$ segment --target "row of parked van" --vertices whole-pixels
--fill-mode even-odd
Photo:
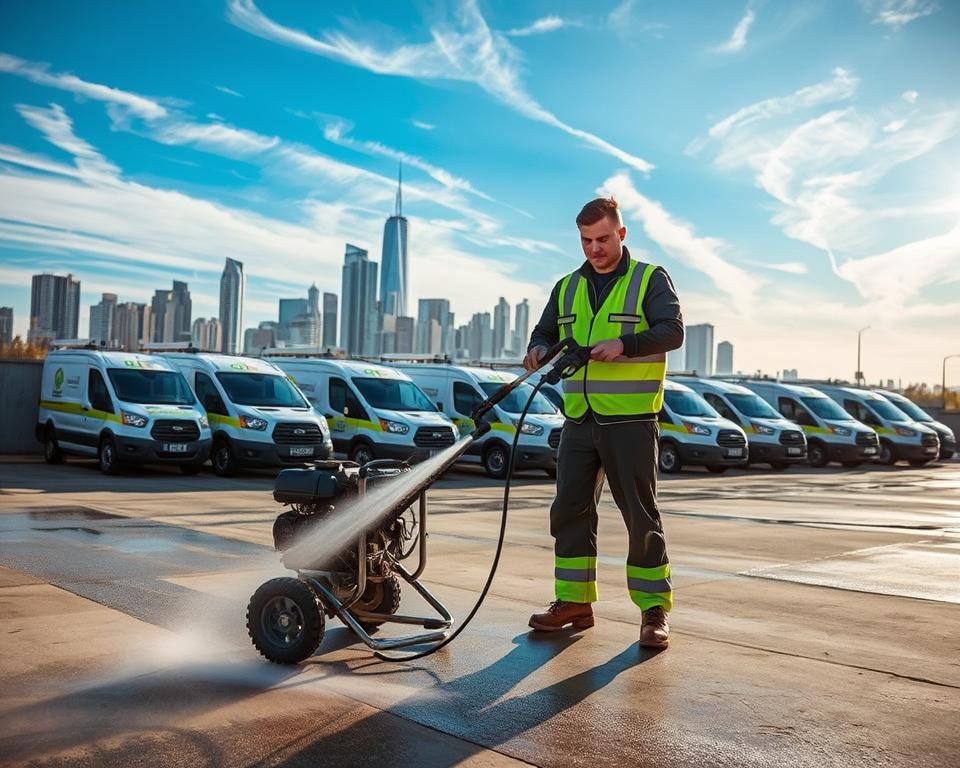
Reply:
[[[448,446],[476,427],[470,416],[477,405],[515,377],[517,373],[444,364],[398,363],[387,366],[364,362],[302,357],[251,358],[201,353],[135,354],[74,349],[52,351],[44,362],[37,434],[48,462],[58,462],[67,453],[96,457],[104,473],[112,473],[125,463],[170,463],[192,475],[209,459],[217,475],[230,475],[245,467],[281,467],[329,457],[335,452],[361,464],[375,458],[421,459]],[[852,388],[792,386],[784,383],[672,377],[667,383],[661,415],[660,469],[668,473],[696,464],[717,472],[751,463],[766,463],[779,470],[803,461],[820,467],[833,460],[849,467],[868,461],[925,463],[936,457],[950,457],[957,446],[952,432],[901,395]],[[538,468],[554,476],[563,423],[561,390],[546,385],[533,401],[518,438],[517,469]],[[480,464],[491,477],[504,477],[520,413],[533,390],[525,383],[490,412],[491,428],[463,459]]]

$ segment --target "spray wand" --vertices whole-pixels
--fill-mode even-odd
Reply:
[[[571,338],[567,338],[550,347],[539,360],[539,367],[527,372],[506,384],[475,408],[471,416],[476,426],[471,436],[475,441],[491,429],[491,424],[483,419],[493,407],[504,399],[531,376],[553,362],[553,366],[534,387],[517,422],[506,475],[500,528],[495,555],[485,584],[475,604],[463,622],[444,640],[419,653],[398,657],[391,657],[377,651],[374,655],[384,661],[409,661],[429,656],[453,641],[468,625],[484,602],[497,571],[505,539],[510,487],[514,469],[518,442],[524,420],[543,383],[557,384],[561,378],[568,378],[586,365],[590,358],[591,347],[581,347]]]

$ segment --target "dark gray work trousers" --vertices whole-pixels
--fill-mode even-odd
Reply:
[[[564,426],[558,455],[557,492],[550,514],[551,533],[555,540],[555,583],[556,599],[584,603],[598,599],[596,571],[598,514],[597,505],[605,477],[627,527],[629,547],[626,565],[627,586],[632,600],[642,611],[658,605],[669,611],[673,604],[670,568],[656,496],[659,428],[656,421],[626,421],[600,425],[590,414],[580,424],[567,419]]]

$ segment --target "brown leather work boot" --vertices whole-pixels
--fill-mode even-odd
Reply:
[[[668,646],[669,640],[669,626],[667,622],[667,615],[662,607],[657,606],[643,612],[642,624],[640,632],[639,646],[647,648],[664,648]]]
[[[594,626],[594,618],[591,604],[568,602],[557,600],[552,603],[545,612],[532,614],[528,625],[535,630],[548,632],[561,631],[571,624],[574,630],[582,630]]]

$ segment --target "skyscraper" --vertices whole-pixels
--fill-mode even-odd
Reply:
[[[227,256],[220,283],[220,296],[219,315],[222,337],[222,351],[229,354],[236,354],[239,350],[242,334],[242,323],[245,286],[245,278],[242,263]]]
[[[320,293],[316,286],[315,281],[308,290],[308,312],[315,314],[320,314],[319,299],[319,295]]]
[[[192,342],[193,346],[202,351],[220,351],[222,348],[222,336],[220,323],[218,318],[212,317],[208,320],[204,318],[199,318],[192,323]]]
[[[513,353],[522,357],[526,352],[527,345],[529,340],[529,305],[527,299],[523,299],[523,301],[515,306],[514,341],[512,348]]]
[[[110,346],[115,338],[113,334],[114,312],[117,305],[117,294],[103,293],[101,302],[90,307],[89,329],[88,334],[89,338],[98,344]]]
[[[501,358],[512,341],[510,331],[510,304],[501,296],[494,310],[493,326],[493,358]]]
[[[13,334],[13,307],[0,307],[0,343],[8,344],[12,342]]]
[[[685,338],[686,356],[686,370],[701,376],[711,376],[714,371],[714,326],[710,324],[701,324],[697,325],[687,326]]]
[[[309,305],[308,299],[298,298],[281,298],[278,302],[278,338],[281,340],[289,340],[289,331],[291,323],[299,317],[308,313]]]
[[[121,349],[129,352],[136,351],[140,348],[141,344],[150,340],[150,307],[146,304],[128,302],[115,306],[113,316],[113,327],[112,334]]]
[[[717,345],[716,374],[733,374],[733,346],[730,342],[724,341]]]
[[[477,360],[491,357],[493,350],[493,336],[490,313],[476,313],[472,316],[469,326],[467,347],[470,359]]]
[[[395,321],[395,352],[406,354],[410,354],[414,352],[415,321],[413,317],[409,316],[398,316]]]
[[[76,338],[78,334],[80,295],[80,280],[74,280],[72,274],[61,276],[49,274],[33,275],[32,282],[30,324],[28,334],[28,341],[39,339]]]
[[[408,289],[407,219],[402,215],[402,175],[398,174],[398,188],[394,215],[387,219],[384,228],[381,265],[382,269],[379,297],[382,314],[396,316],[407,315]]]
[[[374,262],[369,261],[367,251],[351,244],[346,244],[345,261],[342,271],[342,315],[340,332],[341,346],[349,356],[358,355],[375,355],[378,329],[377,293],[377,275],[378,265]]]
[[[672,372],[680,372],[685,370],[686,364],[685,354],[686,348],[686,341],[678,348],[667,353],[667,371]]]
[[[336,294],[323,292],[322,341],[322,345],[326,349],[336,348],[337,344],[337,322],[338,302]]]
[[[418,305],[417,328],[417,341],[415,351],[419,353],[436,355],[444,353],[444,345],[448,332],[448,324],[450,320],[450,314],[449,299],[420,299]]]
[[[153,342],[174,342],[189,341],[191,337],[192,302],[187,283],[174,280],[172,290],[157,289],[151,303],[151,336]]]

